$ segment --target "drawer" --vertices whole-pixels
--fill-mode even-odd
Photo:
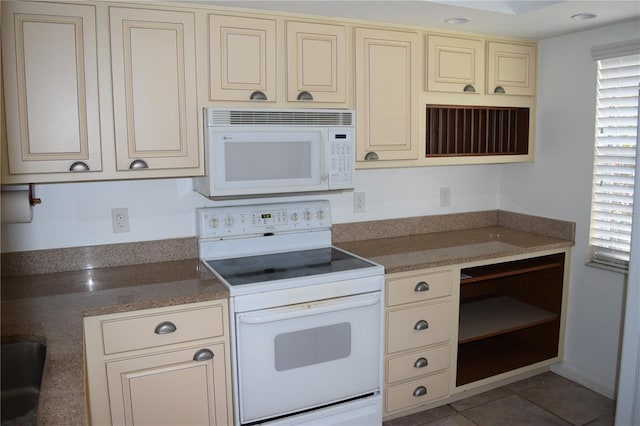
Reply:
[[[392,353],[448,341],[451,333],[452,313],[452,301],[433,304],[421,305],[416,307],[387,311],[387,353]]]
[[[453,280],[453,270],[444,271],[426,274],[418,274],[407,277],[387,280],[387,289],[386,294],[387,302],[387,306],[393,306],[406,303],[417,302],[428,300],[451,295]]]
[[[436,348],[414,352],[405,355],[389,358],[386,364],[387,369],[386,373],[387,383],[392,383],[414,378],[432,373],[441,370],[447,369],[450,364],[450,347],[447,345]]]
[[[448,396],[449,392],[449,372],[447,371],[442,373],[416,380],[401,385],[385,388],[385,412],[387,413],[419,406],[436,399]]]
[[[195,309],[180,310],[137,316],[105,321],[101,323],[105,354],[110,354],[171,344],[186,342],[194,340],[223,336],[224,332],[223,310],[222,306],[212,306]],[[167,325],[165,334],[157,328],[163,325]],[[171,331],[172,325],[175,326],[175,331]]]

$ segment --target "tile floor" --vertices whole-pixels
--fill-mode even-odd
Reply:
[[[584,425],[595,426],[613,425],[615,404],[612,400],[551,372],[547,372],[533,377],[440,407],[384,422],[384,426],[502,426]]]

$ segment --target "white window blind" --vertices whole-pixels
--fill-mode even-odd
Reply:
[[[635,149],[637,142],[638,112],[638,94],[640,79],[640,53],[628,56],[598,60],[597,102],[595,148],[590,239],[591,261],[599,263],[624,268],[628,267],[629,260],[635,165]]]

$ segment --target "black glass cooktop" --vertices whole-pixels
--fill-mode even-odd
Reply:
[[[374,264],[332,247],[253,256],[205,261],[232,286],[311,276],[323,274],[361,269],[375,266]]]

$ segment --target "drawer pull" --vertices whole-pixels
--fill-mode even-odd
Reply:
[[[167,321],[166,321],[157,325],[154,331],[155,333],[159,335],[168,334],[175,332],[177,329],[176,325],[171,322]]]
[[[423,281],[421,281],[415,286],[414,291],[417,292],[424,292],[429,290],[429,285],[427,282]]]
[[[193,360],[196,361],[204,361],[208,360],[213,359],[214,355],[212,351],[208,349],[201,349],[194,354]]]
[[[427,321],[425,320],[419,320],[414,326],[414,330],[421,331],[421,330],[425,330],[429,328],[429,325]]]
[[[422,356],[415,361],[414,366],[416,368],[423,368],[428,366],[428,360]]]
[[[427,394],[427,390],[425,386],[419,386],[413,391],[413,395],[414,397],[418,397],[423,396]]]

